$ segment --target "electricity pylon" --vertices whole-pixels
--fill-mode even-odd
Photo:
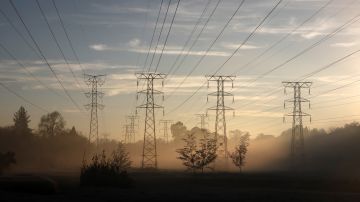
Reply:
[[[226,127],[226,111],[229,110],[233,110],[235,109],[225,106],[225,96],[231,96],[233,97],[233,101],[234,103],[234,98],[233,94],[228,92],[224,91],[225,83],[227,82],[231,82],[233,88],[233,81],[235,78],[235,76],[218,76],[212,75],[210,76],[206,76],[206,77],[208,81],[208,89],[209,87],[209,82],[212,81],[217,83],[217,91],[212,93],[209,93],[208,96],[216,96],[217,98],[217,105],[206,110],[214,110],[216,111],[215,128],[215,137],[218,145],[218,149],[217,152],[219,156],[225,158],[226,161],[228,158],[227,140]]]
[[[123,126],[124,132],[124,144],[130,143],[131,141],[131,140],[130,125],[127,124]]]
[[[124,143],[128,143],[135,142],[136,129],[134,128],[138,126],[138,123],[136,123],[136,120],[138,120],[138,116],[134,115],[130,115],[125,118],[127,119],[126,122],[127,122],[125,126],[124,125],[125,133]]]
[[[155,109],[159,109],[159,108],[163,109],[163,106],[155,104],[155,100],[154,95],[159,94],[163,94],[163,92],[154,89],[154,81],[161,80],[162,85],[163,87],[163,81],[166,75],[165,74],[157,73],[146,72],[146,73],[136,73],[137,79],[137,86],[139,85],[139,81],[144,80],[146,83],[146,89],[137,92],[137,99],[139,94],[145,94],[146,96],[145,103],[136,107],[145,109],[145,115],[144,138],[143,147],[142,162],[142,168],[153,168],[157,169],[157,153],[156,142],[155,113]],[[164,109],[163,112],[164,115]],[[137,114],[137,109],[136,112]]]
[[[85,93],[86,97],[90,98],[91,102],[89,104],[85,105],[85,109],[90,110],[90,121],[89,138],[89,142],[92,142],[94,138],[96,142],[96,146],[99,142],[99,135],[98,137],[99,132],[98,127],[98,109],[101,109],[100,110],[104,108],[104,105],[98,103],[98,99],[100,99],[103,97],[104,93],[98,91],[98,87],[103,85],[105,81],[105,75],[91,75],[85,74],[85,82],[90,88],[91,86],[91,92],[89,92]]]
[[[208,125],[207,121],[206,120],[207,117],[208,119],[207,114],[195,114],[196,116],[200,118],[200,129],[206,129],[206,125]]]
[[[171,120],[160,120],[159,122],[160,126],[162,123],[163,127],[159,129],[161,130],[159,131],[163,131],[163,136],[165,139],[166,143],[170,142],[169,141],[169,133],[168,135],[169,128],[169,124],[171,124],[174,122]]]
[[[293,88],[293,98],[284,101],[284,108],[286,108],[286,103],[291,103],[293,107],[292,112],[288,113],[284,115],[284,123],[285,121],[285,116],[292,116],[292,125],[291,146],[290,151],[291,159],[291,163],[293,167],[295,163],[298,163],[303,160],[305,155],[304,146],[303,122],[303,117],[310,117],[311,122],[311,115],[302,111],[302,103],[308,103],[310,109],[310,100],[309,100],[301,96],[301,90],[307,88],[310,95],[310,88],[313,82],[282,82],[284,88],[284,92],[286,95],[286,88]]]

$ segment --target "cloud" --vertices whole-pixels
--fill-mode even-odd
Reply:
[[[135,48],[139,46],[141,42],[140,39],[136,38],[133,39],[128,42],[128,45],[133,48]]]
[[[233,43],[222,43],[222,47],[229,49],[237,49],[241,44],[242,43],[237,44]],[[239,49],[244,50],[248,50],[259,49],[260,47],[253,45],[249,45],[245,44]]]
[[[94,45],[90,45],[89,47],[94,50],[98,51],[102,51],[107,50],[109,49],[107,45],[103,44],[92,44]]]
[[[358,42],[337,42],[339,43],[334,43],[329,46],[334,47],[342,47],[340,48],[352,47],[358,44],[356,43]]]
[[[134,47],[126,48],[130,46],[122,46],[124,47],[118,46],[109,46],[105,44],[94,44],[89,46],[89,48],[94,50],[97,51],[125,51],[139,53],[147,54],[148,52],[148,48],[144,47],[132,48]],[[163,54],[168,55],[177,55],[182,53],[181,48],[181,47],[172,46],[168,46],[164,49]],[[222,51],[210,51],[206,53],[209,56],[213,56],[226,57],[230,55],[230,53]],[[206,51],[190,51],[188,54],[192,56],[200,56],[205,55]],[[131,41],[130,40],[129,45],[137,45],[141,42],[134,41]],[[156,51],[154,50],[150,50],[150,53],[154,53]],[[161,54],[161,51],[157,51],[156,54]],[[163,45],[159,45],[160,48]]]

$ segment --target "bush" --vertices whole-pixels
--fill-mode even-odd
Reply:
[[[5,153],[0,153],[0,176],[4,170],[9,168],[11,164],[15,164],[16,162],[15,157],[15,153],[13,152],[9,152]]]
[[[83,165],[81,169],[80,182],[81,185],[90,186],[114,186],[126,188],[131,186],[132,182],[131,178],[128,175],[127,170],[130,166],[131,162],[129,159],[129,155],[124,149],[122,144],[119,144],[116,150],[113,152],[111,157],[109,158],[106,157],[105,150],[103,150],[101,154],[95,154],[92,159],[91,163],[88,166],[86,162],[83,162]]]

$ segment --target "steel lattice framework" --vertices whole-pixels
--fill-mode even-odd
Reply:
[[[310,109],[310,100],[306,99],[307,98],[302,97],[301,90],[304,89],[308,89],[310,95],[310,88],[313,82],[288,82],[286,81],[282,83],[284,87],[284,92],[286,95],[286,89],[291,88],[293,91],[293,98],[288,99],[284,101],[284,108],[286,108],[286,103],[292,103],[292,112],[288,113],[284,115],[284,122],[285,120],[285,116],[289,116],[292,117],[292,130],[291,141],[290,152],[292,165],[297,162],[303,160],[305,155],[304,146],[303,118],[304,117],[310,117],[311,122],[311,115],[302,111],[302,103],[308,103]]]
[[[124,127],[125,132],[124,143],[130,143],[135,142],[136,131],[136,127],[138,127],[138,123],[136,121],[138,120],[138,116],[134,115],[130,115],[126,117],[127,121],[126,125]]]
[[[212,75],[210,76],[206,76],[206,77],[208,81],[208,88],[209,86],[209,82],[216,82],[217,84],[217,91],[212,93],[209,93],[208,96],[216,96],[217,98],[217,105],[213,107],[208,108],[207,110],[215,110],[216,112],[215,127],[215,136],[218,146],[218,153],[219,157],[224,157],[222,158],[228,159],[227,139],[226,128],[226,111],[230,110],[234,110],[234,109],[226,106],[225,103],[225,97],[228,96],[232,96],[233,98],[233,103],[234,101],[234,97],[232,93],[227,92],[224,90],[226,81],[227,82],[231,82],[233,88],[233,82],[235,78],[235,76],[218,76]]]
[[[173,123],[173,121],[171,120],[161,120],[160,119],[159,124],[164,126],[159,130],[163,132],[163,136],[167,144],[169,141],[169,132],[168,134],[169,129],[169,125]]]
[[[140,81],[145,81],[146,85],[146,89],[137,92],[137,99],[139,94],[145,94],[146,96],[145,103],[141,105],[137,106],[137,109],[142,108],[140,109],[145,109],[145,115],[144,138],[143,147],[142,162],[142,168],[157,168],[157,155],[156,140],[155,113],[155,109],[163,109],[163,107],[155,103],[155,99],[154,95],[160,94],[163,95],[163,92],[154,89],[154,83],[156,80],[161,81],[163,87],[163,82],[166,76],[165,74],[157,73],[148,72],[144,73],[136,73],[137,81],[137,87]],[[164,115],[164,109],[163,112]]]
[[[98,103],[98,101],[102,98],[104,94],[103,93],[98,91],[98,87],[103,85],[105,81],[105,75],[93,75],[85,74],[85,83],[91,88],[91,92],[89,92],[85,93],[86,97],[90,99],[91,102],[89,104],[85,105],[85,109],[90,110],[90,117],[89,142],[92,142],[94,138],[96,142],[97,146],[99,142],[99,135],[98,137],[99,132],[98,125],[98,109],[101,109],[100,110],[104,108],[104,105]]]
[[[195,114],[196,116],[200,118],[200,123],[197,124],[200,124],[200,129],[206,129],[206,127],[204,126],[208,125],[207,121],[205,120],[208,118],[207,114]]]

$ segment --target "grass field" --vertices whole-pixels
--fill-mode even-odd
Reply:
[[[58,173],[46,174],[16,175],[4,177],[0,177],[0,193],[1,201],[116,201],[192,201],[307,201],[360,201],[360,182],[359,178],[346,177],[330,177],[324,173],[320,174],[308,173],[247,173],[243,174],[229,173],[214,173],[196,174],[172,171],[144,172],[134,171],[129,174],[134,180],[132,188],[123,189],[114,187],[80,187],[78,174],[72,173]]]

